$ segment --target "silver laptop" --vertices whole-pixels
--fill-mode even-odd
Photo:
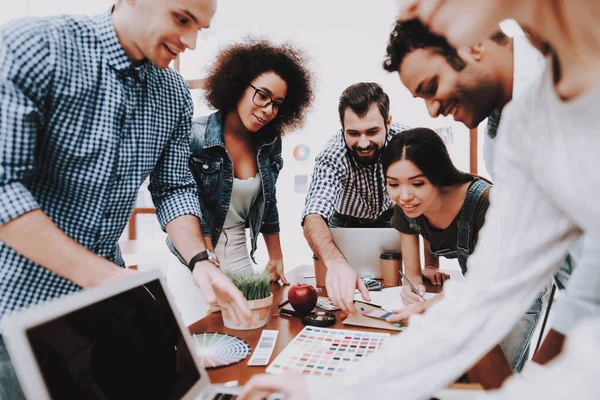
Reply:
[[[382,274],[380,264],[380,254],[386,252],[401,252],[400,237],[399,232],[393,228],[330,228],[335,243],[352,267],[361,277],[366,278],[382,279]]]
[[[158,269],[101,287],[82,291],[9,316],[4,319],[4,338],[24,393],[28,399],[233,399],[240,389],[236,387],[228,388],[211,384],[208,375],[193,353],[190,333],[175,308],[164,277]]]

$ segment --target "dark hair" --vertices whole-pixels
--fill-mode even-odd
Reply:
[[[385,176],[389,168],[395,162],[405,159],[412,162],[416,167],[420,169],[430,182],[435,186],[440,188],[472,181],[475,176],[458,170],[452,162],[447,149],[443,141],[439,135],[431,129],[425,128],[413,128],[396,134],[388,143],[382,155],[382,165]]]
[[[282,135],[287,131],[297,129],[302,126],[307,112],[314,98],[313,77],[307,66],[308,60],[305,54],[290,43],[275,45],[266,40],[248,37],[242,42],[233,44],[221,50],[213,64],[209,67],[208,74],[203,83],[205,101],[213,108],[226,113],[236,109],[238,103],[250,83],[256,78],[264,73],[273,72],[280,76],[287,84],[287,95],[276,118],[269,123],[269,129],[278,135]]]
[[[338,109],[340,120],[343,127],[345,111],[349,108],[361,118],[367,114],[372,104],[376,103],[385,123],[389,116],[389,98],[380,85],[373,82],[359,82],[348,87],[340,94]]]
[[[419,19],[412,19],[407,21],[397,21],[390,35],[387,49],[387,57],[383,64],[383,68],[389,72],[397,72],[406,56],[410,53],[418,49],[429,49],[445,58],[450,65],[457,71],[464,69],[466,65],[464,61],[458,54],[456,48],[449,44],[445,38],[430,31],[428,27],[422,23]],[[497,31],[490,39],[501,45],[508,43],[510,39],[501,31]]]

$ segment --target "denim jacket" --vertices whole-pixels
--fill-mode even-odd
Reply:
[[[201,224],[204,235],[211,237],[212,245],[216,246],[220,235],[222,231],[231,200],[233,181],[233,164],[225,146],[223,128],[223,117],[219,111],[208,116],[193,119],[190,152],[189,167],[199,187],[199,197],[202,213]],[[276,181],[283,166],[281,138],[277,135],[261,135],[261,139],[257,141],[257,162],[262,184],[262,189],[257,199],[251,207],[245,227],[250,229],[251,245],[251,257],[254,262],[254,253],[257,247],[257,241],[258,233],[278,233],[280,229],[276,197]]]

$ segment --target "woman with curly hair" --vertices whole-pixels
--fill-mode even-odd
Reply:
[[[190,167],[198,185],[202,214],[201,224],[208,248],[214,249],[224,271],[251,271],[259,232],[263,234],[269,257],[266,269],[273,280],[281,279],[285,283],[283,259],[279,236],[279,225],[275,183],[283,165],[282,152],[282,137],[285,132],[300,127],[313,99],[313,80],[304,54],[289,44],[278,46],[264,40],[247,39],[243,42],[228,46],[219,53],[204,82],[205,100],[217,112],[194,120],[192,131]],[[249,255],[246,242],[246,227],[250,232],[251,250]]]

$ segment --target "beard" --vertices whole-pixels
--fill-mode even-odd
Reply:
[[[461,122],[469,128],[474,129],[497,108],[501,110],[503,108],[499,104],[497,87],[494,81],[490,78],[480,78],[473,86],[457,85],[455,92],[460,105],[463,109],[461,111]]]
[[[383,146],[378,146],[372,143],[368,150],[374,149],[373,154],[369,156],[365,156],[360,153],[357,146],[355,146],[351,149],[351,153],[354,159],[360,164],[367,166],[374,165],[380,161],[383,150]]]

